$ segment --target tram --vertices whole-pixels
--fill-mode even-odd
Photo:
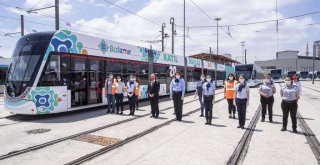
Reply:
[[[316,80],[320,80],[320,71],[317,71],[315,77],[316,75]]]
[[[282,75],[282,69],[274,69],[270,70],[271,77],[275,83],[279,83],[283,82]]]
[[[203,60],[179,56],[145,48],[76,33],[66,30],[61,30],[54,32],[42,32],[26,35],[19,39],[13,52],[9,69],[5,84],[4,97],[4,109],[13,113],[35,115],[57,113],[107,105],[107,99],[104,95],[104,84],[107,74],[112,73],[116,76],[121,76],[123,81],[127,82],[130,74],[135,74],[139,82],[139,99],[145,99],[148,97],[147,92],[147,88],[149,73],[155,72],[160,83],[160,95],[168,95],[172,76],[178,71],[184,76],[184,61],[187,60],[187,87],[187,91],[193,91],[196,87],[196,83],[200,78],[201,73],[203,73]]]
[[[246,81],[249,87],[253,87],[257,86],[261,84],[264,77],[264,70],[258,66],[254,64],[240,64],[235,66],[235,73],[238,77],[240,74],[244,74],[246,78]]]
[[[289,71],[288,70],[287,75],[291,77],[296,74],[298,73],[295,71]]]
[[[307,71],[300,71],[299,73],[298,71],[299,80],[302,81],[310,81],[311,79],[309,77],[309,72]]]

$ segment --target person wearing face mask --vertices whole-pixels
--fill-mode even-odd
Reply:
[[[239,78],[239,84],[238,82],[235,86],[235,103],[237,107],[238,113],[239,122],[239,126],[236,128],[240,128],[244,129],[244,127],[246,119],[246,111],[247,107],[249,104],[249,88],[245,81],[245,76],[242,74],[240,74],[238,80]]]
[[[155,74],[151,74],[150,79],[150,83],[148,85],[148,89],[147,89],[150,102],[151,107],[151,111],[152,117],[158,118],[159,114],[159,98],[160,84],[157,80],[156,82],[156,78]]]
[[[183,103],[185,92],[185,84],[184,80],[180,77],[180,72],[176,72],[175,75],[175,79],[171,81],[170,86],[170,98],[173,99],[174,107],[176,118],[177,121],[181,121],[182,119],[182,111]]]
[[[235,118],[236,108],[234,104],[233,104],[235,97],[234,93],[235,91],[234,86],[235,88],[235,84],[237,84],[237,80],[236,82],[234,74],[230,73],[228,76],[228,80],[226,81],[225,82],[224,94],[224,98],[227,99],[228,105],[229,114],[229,118],[232,118],[232,113],[233,115],[234,120],[236,117]]]
[[[129,102],[130,114],[128,114],[133,116],[135,112],[135,99],[136,101],[135,93],[136,83],[134,79],[134,76],[132,75],[130,75],[130,79],[127,83],[127,87],[128,97]]]
[[[299,78],[297,74],[295,74],[292,76],[293,84],[294,86],[295,84],[298,88],[299,90],[299,95],[301,98],[301,94],[302,86],[299,80]]]
[[[299,92],[299,88],[295,85],[294,85],[291,77],[290,76],[286,76],[285,78],[285,82],[286,84],[281,87],[280,96],[281,94],[282,100],[281,106],[283,113],[283,129],[282,127],[281,131],[286,131],[287,129],[287,125],[289,113],[290,113],[292,124],[292,128],[294,133],[297,133],[297,117],[296,117],[298,105],[297,103],[299,98],[300,98]]]
[[[263,84],[261,84],[258,91],[260,95],[260,99],[262,110],[262,117],[261,122],[263,122],[265,121],[266,109],[268,108],[269,121],[272,123],[273,122],[272,118],[273,114],[274,93],[276,93],[276,89],[274,85],[271,81],[271,77],[267,74],[265,74]]]
[[[123,114],[123,100],[124,96],[123,94],[125,90],[125,84],[121,81],[121,77],[119,76],[117,76],[117,80],[115,84],[115,94],[116,104],[117,110],[117,114]],[[121,112],[119,111],[119,107],[121,107]]]
[[[137,111],[138,109],[138,105],[139,101],[138,97],[139,99],[139,82],[137,78],[136,77],[135,75],[134,78],[135,83],[136,81],[135,95],[136,100],[135,101],[135,105]]]
[[[204,115],[204,104],[202,94],[203,89],[203,85],[205,82],[205,75],[202,74],[200,77],[200,80],[197,84],[195,93],[195,97],[197,97],[198,96],[200,104],[201,109],[201,113],[200,117],[203,117]]]
[[[209,75],[207,75],[206,80],[207,80],[203,85],[203,92],[202,92],[204,99],[205,114],[206,118],[206,122],[205,124],[211,125],[212,123],[212,112],[213,106],[215,99],[215,84],[212,80],[211,76]]]
[[[112,113],[116,112],[115,111],[115,106],[116,108],[115,101],[115,82],[116,84],[114,77],[113,79],[113,74],[109,74],[109,76],[105,82],[105,95],[107,98],[108,104],[108,108],[107,113],[110,113],[111,106],[112,108],[111,114]]]

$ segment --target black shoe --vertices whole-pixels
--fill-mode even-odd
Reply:
[[[240,124],[238,127],[237,125],[237,128],[241,128]]]
[[[111,112],[112,113],[114,113],[113,109]]]
[[[261,122],[264,122],[265,120],[265,118],[263,118],[262,117]]]
[[[241,126],[241,129],[245,129],[245,127],[243,126]]]
[[[211,121],[210,123],[209,121],[208,125],[212,125]]]
[[[282,128],[281,131],[287,131],[287,129],[286,128]]]
[[[203,117],[203,114],[202,114],[198,117]]]
[[[232,118],[232,115],[230,113],[229,118]]]
[[[208,125],[210,123],[206,122],[205,125]]]
[[[123,113],[123,111],[122,111],[118,114],[122,115]]]
[[[269,120],[270,123],[274,123],[273,122],[272,118],[271,120]]]
[[[297,129],[293,129],[293,133],[297,133]]]
[[[233,119],[236,119],[236,117],[234,113],[233,115]]]
[[[110,113],[109,109],[106,113]]]

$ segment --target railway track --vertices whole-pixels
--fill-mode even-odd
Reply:
[[[261,115],[261,106],[259,106],[254,115],[246,130],[243,135],[233,153],[229,159],[230,160],[226,163],[229,165],[235,165],[242,164],[243,161],[247,153],[251,139],[255,129],[257,123]]]
[[[146,130],[140,132],[125,139],[124,140],[109,146],[103,148],[96,151],[83,156],[66,164],[67,165],[78,165],[97,157],[101,155],[111,151],[131,142],[138,139],[155,131],[161,128],[170,124],[175,121],[175,119],[171,119],[171,120],[165,122],[150,128]],[[183,116],[187,116],[196,112],[200,110],[200,108],[197,109],[192,111],[191,111],[183,115]],[[224,100],[223,98],[218,100],[215,102],[217,103]]]
[[[8,154],[2,155],[0,156],[0,160],[8,159],[9,158],[26,153],[50,146],[67,140],[74,138],[91,133],[108,128],[119,125],[125,123],[141,118],[151,115],[148,113],[143,115],[137,116],[135,116],[131,118],[123,120],[113,123],[102,126],[82,132],[72,135],[56,139],[48,142],[33,146],[23,149],[10,152]],[[173,108],[173,106],[170,106],[159,111],[162,112]],[[198,101],[198,99],[195,99],[184,103],[184,105],[193,102]],[[225,99],[223,99],[223,98],[219,100],[216,101],[219,102]],[[223,93],[224,92],[220,92],[219,94]]]
[[[301,86],[304,88],[306,88],[320,93],[320,90],[315,89],[304,85]]]

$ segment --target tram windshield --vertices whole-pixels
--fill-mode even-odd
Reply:
[[[271,77],[274,79],[280,79],[281,77],[281,70],[271,70]]]
[[[316,77],[319,78],[320,78],[320,74],[319,70],[316,74]]]
[[[305,71],[301,72],[300,71],[301,78],[308,78],[309,74],[309,72]]]
[[[26,87],[31,86],[38,71],[39,64],[42,62],[41,58],[44,53],[45,49],[46,51],[47,42],[30,42],[30,43],[23,45],[17,45],[13,53],[13,55],[11,59],[11,63],[8,72],[7,81],[6,79],[7,91],[8,95],[12,97],[18,96],[22,94],[26,88]]]
[[[237,65],[239,66],[235,66],[235,72],[237,76],[240,76],[242,73],[248,81],[249,78],[250,80],[253,72],[253,65]]]

